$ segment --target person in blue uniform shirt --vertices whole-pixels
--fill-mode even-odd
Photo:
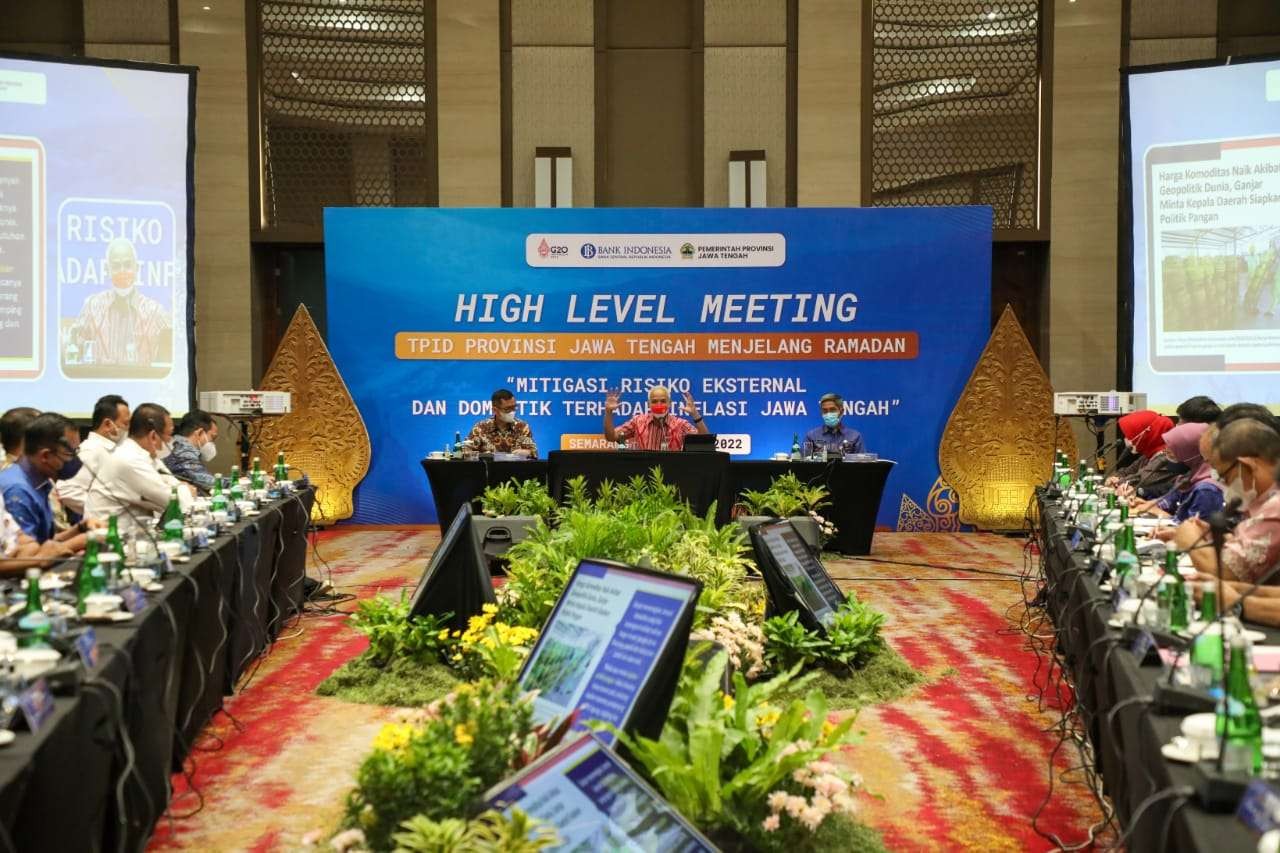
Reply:
[[[829,453],[840,454],[865,452],[865,444],[860,433],[843,422],[843,399],[838,393],[827,393],[820,398],[819,407],[823,421],[823,425],[810,430],[805,436],[806,452],[814,452],[824,447]]]

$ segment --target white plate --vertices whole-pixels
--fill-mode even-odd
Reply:
[[[123,622],[131,620],[133,618],[133,614],[127,611],[117,611],[109,614],[111,621],[116,622]]]
[[[4,729],[0,731],[0,747],[6,746],[14,742],[16,735],[12,730]]]
[[[164,586],[158,582],[153,582],[141,588],[148,592],[164,592]]]
[[[1212,760],[1217,758],[1217,749],[1213,748],[1204,751],[1198,750],[1193,742],[1182,736],[1175,736],[1171,741],[1161,747],[1161,753],[1167,759],[1181,763],[1194,764],[1201,760]]]
[[[1243,633],[1244,637],[1252,643],[1265,643],[1267,636],[1265,633],[1257,630],[1244,628]],[[1189,638],[1197,634],[1205,624],[1197,621],[1192,623],[1188,628],[1177,633],[1182,637]],[[1211,636],[1217,636],[1215,631]]]

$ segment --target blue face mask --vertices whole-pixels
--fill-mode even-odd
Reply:
[[[825,412],[822,416],[824,424],[828,427],[833,427],[837,426],[840,420],[840,414],[837,412]]]

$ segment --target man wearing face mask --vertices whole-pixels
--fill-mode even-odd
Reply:
[[[843,423],[843,399],[839,394],[827,393],[820,398],[819,404],[823,425],[812,429],[805,435],[805,448],[807,453],[823,449],[838,457],[844,453],[861,453],[866,451],[861,433]]]
[[[3,447],[3,456],[0,460],[0,472],[16,463],[22,454],[23,436],[28,425],[40,412],[36,409],[29,407],[15,407],[4,412],[0,417],[0,443]]]
[[[158,404],[144,403],[131,414],[128,436],[104,461],[89,489],[86,511],[96,517],[118,516],[121,534],[136,529],[137,523],[133,517],[163,511],[169,502],[172,487],[177,487],[180,503],[184,511],[189,507],[193,497],[190,487],[175,480],[160,460],[170,454],[174,426],[168,411]]]
[[[213,489],[214,477],[205,465],[216,457],[217,424],[209,413],[197,409],[189,411],[182,419],[177,428],[172,444],[172,453],[164,458],[164,464],[177,479],[189,483],[206,493]]]
[[[128,435],[130,412],[129,404],[121,396],[112,394],[101,397],[96,403],[93,410],[93,426],[79,449],[80,468],[71,478],[58,480],[55,491],[63,506],[76,513],[83,514],[89,488],[97,472],[101,470],[105,460]]]
[[[536,447],[529,424],[516,418],[517,403],[512,392],[506,388],[495,391],[491,396],[492,416],[475,424],[467,437],[471,448],[481,453],[505,453],[532,458],[537,457]]]
[[[37,543],[56,542],[61,553],[68,555],[83,549],[86,539],[86,530],[98,524],[85,520],[62,531],[56,531],[50,493],[59,474],[68,461],[75,457],[79,444],[79,431],[72,422],[57,413],[44,413],[32,419],[24,433],[23,452],[17,463],[0,473],[0,491],[6,509],[24,533]]]
[[[620,393],[615,390],[607,392],[603,424],[606,440],[612,442],[625,441],[628,448],[635,450],[682,450],[685,436],[696,431],[701,434],[708,434],[708,429],[693,397],[687,392],[683,392],[685,410],[692,420],[686,420],[671,413],[670,391],[666,386],[656,385],[650,388],[648,396],[648,412],[637,414],[620,427],[614,428],[614,415],[620,404]]]
[[[1239,500],[1243,518],[1232,533],[1226,537],[1222,554],[1222,573],[1224,577],[1245,581],[1255,581],[1280,558],[1280,493],[1276,481],[1277,464],[1280,460],[1280,434],[1268,424],[1252,419],[1243,419],[1231,423],[1221,429],[1213,444],[1213,465],[1215,478],[1223,485],[1227,501]],[[1178,526],[1173,540],[1180,550],[1188,551],[1195,566],[1201,572],[1216,575],[1220,572],[1212,548],[1195,546],[1208,542],[1208,524],[1202,519],[1191,519]]]
[[[148,367],[172,360],[172,313],[155,300],[141,293],[137,288],[138,258],[134,244],[125,238],[117,238],[109,242],[106,253],[106,265],[111,278],[111,287],[87,298],[69,334],[78,343],[81,362],[88,364]]]

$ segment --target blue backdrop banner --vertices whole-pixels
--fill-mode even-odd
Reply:
[[[845,421],[863,434],[868,450],[896,461],[877,523],[894,528],[902,511],[926,507],[938,480],[937,449],[944,424],[990,332],[991,210],[986,207],[871,209],[327,209],[325,232],[330,351],[366,423],[373,447],[371,470],[356,491],[354,522],[425,523],[437,521],[419,460],[488,416],[492,391],[511,388],[540,452],[600,446],[606,390],[622,391],[618,423],[643,409],[649,385],[668,384],[677,403],[686,390],[700,403],[710,429],[731,453],[758,459],[789,450],[794,436],[821,424],[817,398],[831,390],[845,396]]]

